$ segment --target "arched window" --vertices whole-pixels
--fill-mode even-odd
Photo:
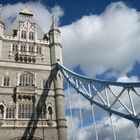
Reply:
[[[2,105],[0,105],[0,119],[3,119],[4,110],[4,106]]]
[[[26,31],[22,31],[21,33],[21,37],[22,39],[26,39]]]
[[[27,73],[26,74],[22,74],[20,77],[20,85],[23,86],[34,86],[34,75]]]
[[[48,119],[51,120],[52,120],[52,113],[53,115],[52,107],[50,105],[48,108]]]
[[[34,40],[34,32],[29,32],[29,38],[30,40]]]
[[[6,108],[6,118],[14,118],[15,116],[15,110],[13,106],[11,107],[12,106]]]

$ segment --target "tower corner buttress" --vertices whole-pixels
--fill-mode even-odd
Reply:
[[[66,123],[65,110],[64,101],[63,84],[63,78],[61,73],[59,72],[61,71],[57,71],[57,73],[54,79],[54,85],[55,95],[56,111],[56,117],[58,132],[58,140],[67,140],[67,128]],[[52,23],[51,28],[49,32],[50,46],[51,58],[51,62],[52,66],[56,64],[56,61],[60,61],[58,62],[62,63],[62,51],[61,38],[61,34],[60,30],[59,30],[57,25],[55,16],[53,14],[52,19]]]

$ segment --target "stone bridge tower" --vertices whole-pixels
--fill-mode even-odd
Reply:
[[[52,19],[52,24],[48,33],[46,35],[40,27],[36,22],[33,17],[31,10],[25,9],[21,10],[18,17],[10,24],[8,28],[4,29],[4,23],[2,19],[2,7],[0,7],[0,80],[0,140],[67,140],[67,133],[66,120],[64,110],[63,80],[61,73],[56,72],[55,64],[56,60],[62,61],[62,49],[60,37],[60,32],[57,26],[54,15]]]

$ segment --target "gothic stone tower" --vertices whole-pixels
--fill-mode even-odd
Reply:
[[[62,48],[60,40],[60,32],[56,24],[54,16],[52,19],[52,24],[48,34],[44,34],[39,26],[33,18],[33,15],[29,9],[24,9],[20,11],[19,15],[11,24],[7,29],[4,29],[4,24],[2,20],[1,13],[2,10],[0,10],[0,80],[0,140],[67,140],[66,121],[64,111],[63,79],[61,73],[57,72],[56,74],[55,65],[56,60],[62,61]]]

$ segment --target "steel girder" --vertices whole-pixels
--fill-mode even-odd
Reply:
[[[58,69],[60,70],[65,78],[75,90],[87,99],[91,104],[95,104],[105,110],[109,112],[109,114],[114,114],[132,121],[137,124],[139,124],[140,122],[140,110],[139,106],[140,100],[140,83],[133,83],[115,82],[111,82],[95,79],[80,75],[76,73],[71,71],[65,67],[65,66],[58,62],[56,64]]]

